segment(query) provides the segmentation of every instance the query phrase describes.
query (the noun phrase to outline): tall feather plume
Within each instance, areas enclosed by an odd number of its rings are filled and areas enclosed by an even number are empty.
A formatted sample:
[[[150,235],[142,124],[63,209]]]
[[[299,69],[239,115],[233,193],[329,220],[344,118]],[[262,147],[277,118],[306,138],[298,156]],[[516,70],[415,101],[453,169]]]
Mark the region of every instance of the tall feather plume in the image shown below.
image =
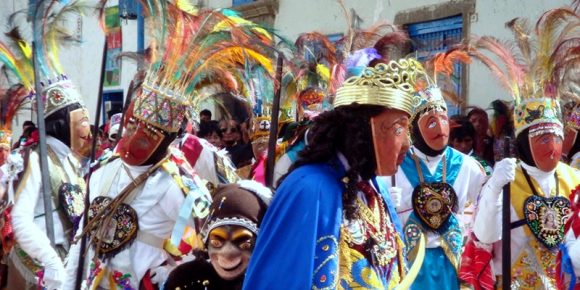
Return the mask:
[[[29,46],[24,40],[20,38],[20,34],[13,30],[8,33],[9,39],[16,43],[12,47],[18,48],[13,50],[6,44],[0,42],[0,60],[5,66],[11,70],[18,79],[19,83],[0,93],[0,129],[5,130],[11,130],[12,119],[19,110],[30,101],[34,85],[34,75],[31,60],[25,56],[29,54]]]
[[[541,79],[545,79],[550,75],[551,69],[550,57],[555,45],[557,45],[557,40],[561,35],[562,29],[568,22],[578,22],[578,15],[568,8],[557,8],[545,12],[537,21],[535,30],[538,40],[538,49],[535,63],[533,69],[536,78]]]
[[[11,131],[12,120],[19,110],[25,106],[30,103],[31,97],[30,90],[21,84],[16,84],[18,85],[14,85],[4,92],[4,94],[0,96],[0,129],[7,130]]]
[[[405,44],[410,40],[409,36],[407,32],[398,28],[392,32],[388,33],[379,39],[373,46],[382,57],[383,60],[387,62],[392,59],[391,53],[394,49],[399,48]]]
[[[350,52],[365,48],[372,47],[384,36],[389,33],[395,32],[400,30],[396,26],[389,23],[382,21],[384,22],[379,22],[366,29],[359,29],[354,32],[354,34],[351,49],[350,47]]]
[[[501,77],[495,69],[492,70],[497,76],[508,81],[510,90],[514,93],[515,96],[520,96],[521,94],[520,90],[523,89],[527,91],[534,89],[532,88],[524,87],[526,74],[525,67],[518,61],[513,52],[513,48],[507,43],[503,43],[495,38],[488,36],[479,37],[475,42],[475,46],[479,49],[487,50],[493,54],[502,62],[504,68],[500,71],[505,71],[505,77]],[[481,53],[472,55],[479,59],[482,55]],[[490,62],[484,62],[491,69]]]
[[[153,36],[159,45],[159,59],[150,65],[145,81],[149,84],[173,91],[176,95],[188,98],[195,103],[200,101],[195,92],[196,86],[208,83],[219,83],[224,89],[245,91],[246,87],[241,82],[249,76],[243,67],[254,67],[253,73],[260,76],[264,82],[272,82],[273,69],[272,56],[275,51],[273,47],[273,40],[267,30],[253,23],[242,19],[235,12],[204,9],[193,9],[178,5],[166,4],[161,5],[162,0],[156,1],[142,0],[144,6],[148,7],[145,11],[154,11],[158,14],[163,13],[166,20],[165,25],[156,21],[152,27],[168,32],[165,36],[160,32]],[[148,21],[155,21],[155,17],[148,17]]]
[[[533,56],[532,55],[532,46],[530,38],[531,29],[526,19],[519,18],[515,18],[510,21],[506,23],[506,28],[507,27],[513,32],[517,45],[522,56],[527,66],[531,65]]]
[[[50,79],[64,74],[58,55],[59,47],[64,44],[79,43],[81,39],[78,39],[63,25],[71,15],[82,15],[93,7],[80,0],[76,0],[63,6],[59,4],[59,0],[44,0],[37,4],[39,7],[43,7],[42,18],[35,17],[33,21],[35,46],[37,54],[37,62],[44,78]],[[45,5],[42,3],[46,1],[50,1]]]
[[[471,61],[469,54],[463,46],[456,46],[445,52],[437,53],[424,64],[425,70],[428,75],[430,75],[436,84],[441,90],[445,100],[458,106],[461,106],[463,100],[455,92],[455,88],[457,84],[458,80],[453,74],[454,72],[454,66],[456,63],[465,64],[469,64]]]
[[[296,82],[298,85],[297,90],[302,90],[309,86],[315,86],[322,89],[326,89],[331,78],[330,70],[337,65],[336,50],[335,46],[331,43],[327,37],[316,31],[311,33],[305,33],[300,35],[295,42],[296,52],[293,58],[294,68],[293,74]],[[328,76],[325,75],[328,70]]]
[[[465,49],[469,54],[472,59],[476,59],[486,66],[494,76],[498,79],[500,83],[506,90],[514,92],[514,96],[516,96],[515,93],[519,91],[519,87],[517,85],[501,67],[491,58],[482,52],[475,44],[479,38],[473,37],[465,44]]]

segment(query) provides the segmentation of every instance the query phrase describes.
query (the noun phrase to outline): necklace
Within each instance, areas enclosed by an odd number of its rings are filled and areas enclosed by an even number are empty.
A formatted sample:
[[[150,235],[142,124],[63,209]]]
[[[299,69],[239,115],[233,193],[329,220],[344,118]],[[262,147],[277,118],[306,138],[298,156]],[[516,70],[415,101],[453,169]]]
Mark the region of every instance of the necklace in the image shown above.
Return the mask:
[[[387,216],[384,202],[379,194],[366,182],[360,182],[358,185],[359,189],[364,193],[367,199],[367,205],[359,199],[357,199],[357,211],[360,217],[363,222],[363,226],[370,239],[367,244],[366,250],[370,255],[372,264],[379,267],[380,269],[385,270],[397,253],[397,247],[393,228],[390,222],[390,217]]]

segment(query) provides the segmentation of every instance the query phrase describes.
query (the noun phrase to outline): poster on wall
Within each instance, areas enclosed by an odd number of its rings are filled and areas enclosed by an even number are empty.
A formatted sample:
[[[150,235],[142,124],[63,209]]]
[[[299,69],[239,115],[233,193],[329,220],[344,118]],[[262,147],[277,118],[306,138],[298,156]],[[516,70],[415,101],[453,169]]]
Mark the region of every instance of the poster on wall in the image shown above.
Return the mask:
[[[114,87],[120,85],[121,67],[121,62],[117,60],[117,56],[122,52],[122,32],[120,23],[119,10],[118,6],[110,7],[105,10],[105,23],[107,30],[107,34],[106,38],[107,46],[105,73],[104,87]]]

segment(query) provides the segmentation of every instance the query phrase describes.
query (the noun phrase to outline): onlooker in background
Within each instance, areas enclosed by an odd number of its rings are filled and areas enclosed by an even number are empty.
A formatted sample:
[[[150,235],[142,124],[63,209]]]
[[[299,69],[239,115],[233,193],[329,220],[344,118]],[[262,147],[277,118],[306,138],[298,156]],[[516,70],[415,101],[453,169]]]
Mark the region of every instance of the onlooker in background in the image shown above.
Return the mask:
[[[486,175],[490,175],[492,171],[492,168],[487,161],[482,158],[475,152],[474,147],[474,141],[477,135],[477,131],[472,124],[468,118],[463,116],[456,117],[452,118],[451,117],[452,121],[450,135],[450,145],[455,149],[461,152],[474,158],[481,164],[485,171]]]
[[[200,112],[200,123],[205,122],[211,121],[212,119],[212,114],[210,110],[206,109],[205,109]]]
[[[15,149],[20,147],[21,143],[24,143],[30,137],[32,132],[37,129],[36,128],[35,123],[29,120],[28,120],[24,122],[22,126],[23,132],[19,139],[13,144],[12,149]]]
[[[510,103],[498,99],[492,102],[491,106],[494,112],[493,118],[490,125],[493,138],[493,145],[494,161],[496,162],[508,157],[512,157],[515,156],[515,148],[514,127],[512,117],[512,109]],[[506,137],[510,137],[511,141],[509,145],[510,156],[505,156],[505,146],[506,148],[505,139]]]
[[[223,135],[223,142],[225,147],[232,147],[236,145],[241,141],[241,128],[237,121],[233,119],[227,120],[222,120],[219,125],[220,125],[220,129]]]
[[[197,136],[206,140],[211,144],[217,148],[221,150],[224,146],[222,140],[223,136],[217,121],[211,121],[207,122],[203,122],[199,124],[199,131],[197,132]]]
[[[110,125],[108,134],[109,148],[112,150],[114,150],[118,142],[118,135],[117,137],[120,128],[120,124],[122,116],[122,113],[118,113],[114,115],[112,115],[110,121]]]
[[[104,130],[106,129],[106,125],[104,124],[99,127],[98,134],[98,138],[97,157],[101,155],[104,151],[110,148],[110,143],[108,137],[108,133]]]
[[[474,140],[476,135],[476,131],[474,127],[465,116],[460,116],[456,118],[454,117],[451,118],[452,121],[450,135],[450,145],[455,149],[467,155],[473,154],[474,148]]]
[[[468,120],[473,125],[475,132],[473,148],[477,156],[488,162],[490,164],[494,164],[493,143],[493,138],[488,134],[489,128],[489,119],[486,111],[481,108],[477,107],[470,107],[471,109],[467,115]]]
[[[238,169],[251,164],[253,157],[253,152],[252,148],[251,143],[243,143],[241,136],[241,128],[236,120],[231,119],[229,120],[224,120],[220,122],[220,129],[223,135],[222,140],[225,148],[228,152],[231,160]]]

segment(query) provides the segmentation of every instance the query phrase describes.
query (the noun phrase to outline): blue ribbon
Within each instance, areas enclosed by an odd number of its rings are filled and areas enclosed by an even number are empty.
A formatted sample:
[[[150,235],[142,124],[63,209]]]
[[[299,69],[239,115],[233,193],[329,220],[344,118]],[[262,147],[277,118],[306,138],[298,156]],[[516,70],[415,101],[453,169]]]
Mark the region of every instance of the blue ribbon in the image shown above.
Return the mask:
[[[446,182],[452,186],[453,186],[459,173],[459,169],[463,161],[463,155],[457,151],[448,146],[444,153],[446,161]],[[401,167],[406,176],[413,187],[419,186],[420,182],[419,178],[413,157],[412,158],[413,153],[409,150],[406,155]],[[422,160],[419,161],[425,183],[442,182],[443,163],[440,161],[434,174],[432,174]]]
[[[576,283],[576,275],[574,271],[572,263],[571,258],[569,255],[568,250],[564,243],[563,242],[560,246],[561,256],[561,273],[559,273],[560,277],[562,277],[566,274],[570,276],[571,282],[570,280],[569,290],[573,290]]]
[[[391,200],[390,193],[388,189],[385,185],[382,179],[376,177],[372,179],[372,181],[376,189],[378,190],[386,204],[388,209],[388,213],[399,235],[403,236],[402,223],[399,218],[397,214],[394,206]]]

